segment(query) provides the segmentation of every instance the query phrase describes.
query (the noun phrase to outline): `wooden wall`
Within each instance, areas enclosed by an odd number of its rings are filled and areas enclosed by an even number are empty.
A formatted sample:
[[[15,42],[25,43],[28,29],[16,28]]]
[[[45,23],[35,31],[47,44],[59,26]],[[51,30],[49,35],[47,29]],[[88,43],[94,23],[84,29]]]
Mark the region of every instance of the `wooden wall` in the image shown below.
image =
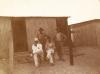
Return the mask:
[[[97,46],[100,47],[100,21],[96,22],[97,26],[96,24],[96,30],[97,42]]]
[[[42,28],[45,30],[46,34],[53,38],[55,36],[56,32],[56,19],[55,18],[51,18],[45,17],[47,18],[43,17],[37,18],[39,17],[35,18],[26,18],[26,28],[27,34],[28,46],[29,50],[31,50],[32,44],[34,40],[34,38],[36,35],[37,30],[41,27]]]
[[[100,39],[100,37],[99,34],[97,34],[97,31],[98,31],[98,33],[100,32],[100,29],[98,29],[96,27],[98,25],[96,21],[93,22],[90,21],[90,22],[86,22],[86,23],[80,23],[80,24],[76,24],[76,27],[74,26],[74,27],[71,27],[74,33],[72,33],[73,34],[73,41],[75,46],[76,45],[76,46],[97,46],[98,43],[97,42],[98,42],[97,38]],[[78,25],[82,25],[82,26],[78,26]],[[99,23],[100,24],[100,23]],[[96,30],[97,29],[97,30]]]
[[[6,18],[0,17],[0,58],[8,58],[9,44],[9,39],[11,28],[11,20],[12,19],[8,18],[4,17]]]

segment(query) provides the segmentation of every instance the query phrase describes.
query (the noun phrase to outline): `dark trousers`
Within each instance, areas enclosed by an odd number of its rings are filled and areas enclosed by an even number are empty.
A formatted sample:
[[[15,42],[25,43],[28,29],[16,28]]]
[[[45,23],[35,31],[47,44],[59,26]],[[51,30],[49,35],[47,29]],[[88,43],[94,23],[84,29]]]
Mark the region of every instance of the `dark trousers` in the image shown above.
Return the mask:
[[[62,54],[63,56],[62,52],[61,43],[60,41],[56,41],[55,43],[57,55],[58,55],[59,59],[62,59]]]
[[[46,57],[47,55],[45,47],[45,44],[41,44],[43,45],[43,50],[44,56],[43,54],[44,58],[44,61],[46,61]]]

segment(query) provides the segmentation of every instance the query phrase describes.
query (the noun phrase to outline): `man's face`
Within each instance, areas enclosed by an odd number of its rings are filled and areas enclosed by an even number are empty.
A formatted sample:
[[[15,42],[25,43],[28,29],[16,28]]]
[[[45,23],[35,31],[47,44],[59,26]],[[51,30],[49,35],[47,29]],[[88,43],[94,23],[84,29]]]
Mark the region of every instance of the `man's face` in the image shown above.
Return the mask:
[[[37,45],[38,41],[35,41],[34,44]]]

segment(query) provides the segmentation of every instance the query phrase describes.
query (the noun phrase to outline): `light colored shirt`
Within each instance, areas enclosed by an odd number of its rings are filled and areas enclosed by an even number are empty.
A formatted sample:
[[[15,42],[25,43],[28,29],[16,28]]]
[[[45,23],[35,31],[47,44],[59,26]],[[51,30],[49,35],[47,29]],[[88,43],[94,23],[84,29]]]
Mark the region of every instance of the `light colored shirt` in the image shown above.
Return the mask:
[[[48,50],[49,49],[55,49],[55,46],[53,42],[48,43],[50,42],[46,42],[45,48]]]
[[[56,34],[56,40],[58,41],[62,41],[66,39],[67,37],[62,33],[60,32]]]
[[[56,39],[57,41],[61,41],[62,40],[60,31],[58,34],[57,32]]]
[[[43,44],[38,43],[36,47],[33,43],[32,48],[33,54],[38,53],[39,53],[43,52],[42,45]]]

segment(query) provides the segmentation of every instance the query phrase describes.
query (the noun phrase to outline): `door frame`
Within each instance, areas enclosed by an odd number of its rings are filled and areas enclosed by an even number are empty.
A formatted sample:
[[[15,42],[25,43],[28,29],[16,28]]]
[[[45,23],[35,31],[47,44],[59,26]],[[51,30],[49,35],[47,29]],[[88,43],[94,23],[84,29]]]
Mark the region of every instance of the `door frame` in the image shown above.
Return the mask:
[[[26,45],[27,49],[26,47],[27,50],[21,51],[17,51],[20,52],[28,51],[28,46],[27,33],[26,26],[25,17],[13,17],[11,18],[11,22],[12,34],[13,42],[14,52],[18,52],[16,51],[15,50],[14,41],[14,37],[13,24],[14,24],[13,20],[18,18],[22,20],[24,20],[25,25],[26,37],[26,43],[27,47]]]

